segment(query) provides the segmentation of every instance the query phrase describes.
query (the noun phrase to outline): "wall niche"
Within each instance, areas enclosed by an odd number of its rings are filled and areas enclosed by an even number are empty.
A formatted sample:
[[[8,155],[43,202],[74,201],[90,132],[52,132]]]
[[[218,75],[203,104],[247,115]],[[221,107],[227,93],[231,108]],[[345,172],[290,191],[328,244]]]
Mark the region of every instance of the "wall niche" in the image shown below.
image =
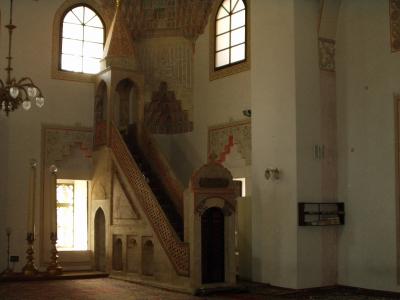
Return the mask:
[[[113,241],[113,248],[112,265],[112,269],[116,271],[122,271],[123,269],[123,245],[122,240],[120,236],[114,236]]]
[[[140,262],[139,257],[140,253],[139,252],[139,248],[136,236],[128,236],[127,241],[127,271],[131,273],[138,273],[139,271]]]
[[[146,238],[144,239],[143,240],[142,261],[142,274],[148,276],[153,276],[154,274],[155,267],[154,258],[154,245],[151,239]]]

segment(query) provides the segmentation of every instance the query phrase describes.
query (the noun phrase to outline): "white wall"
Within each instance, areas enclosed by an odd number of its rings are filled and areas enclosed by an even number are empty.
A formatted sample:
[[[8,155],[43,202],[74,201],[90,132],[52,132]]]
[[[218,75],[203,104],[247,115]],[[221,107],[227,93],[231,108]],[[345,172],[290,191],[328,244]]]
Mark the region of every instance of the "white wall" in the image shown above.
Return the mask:
[[[339,199],[346,202],[346,224],[341,230],[339,248],[339,284],[374,289],[400,291],[399,287],[396,283],[396,224],[394,119],[393,92],[400,92],[400,53],[391,53],[390,40],[389,6],[388,1],[374,1],[355,0],[342,2],[338,25],[337,46],[338,125],[339,149]]]
[[[273,285],[297,288],[297,213],[296,146],[296,102],[295,63],[294,0],[283,1],[279,0],[255,1],[251,2],[251,36],[252,40],[251,51],[252,62],[251,71],[251,91],[253,115],[252,120],[252,156],[253,164],[252,177],[253,255],[253,280],[268,283]],[[266,167],[278,167],[282,172],[282,178],[278,181],[266,181],[264,174]]]
[[[7,201],[7,178],[8,162],[7,158],[8,154],[7,150],[8,138],[8,126],[4,116],[0,116],[0,209],[0,255],[0,268],[2,271],[5,266],[7,261],[5,256],[6,250],[6,245],[7,241],[5,231],[6,209],[5,209]]]
[[[163,149],[169,151],[169,153],[165,153],[179,178],[181,179],[184,186],[187,186],[189,179],[193,172],[207,161],[208,127],[227,122],[241,120],[245,118],[242,113],[243,110],[250,108],[251,104],[250,97],[250,71],[240,73],[212,81],[209,80],[209,49],[210,45],[209,36],[209,24],[205,29],[203,34],[199,36],[195,44],[193,86],[193,115],[194,129],[192,133],[170,136],[165,138],[157,137],[160,142],[164,144]]]
[[[8,135],[8,142],[2,139],[0,152],[8,155],[8,168],[0,167],[0,173],[8,178],[1,183],[7,185],[7,192],[0,197],[1,209],[0,217],[6,211],[6,217],[0,224],[0,234],[2,239],[5,225],[13,228],[11,254],[20,256],[20,263],[15,267],[18,272],[25,263],[26,218],[27,214],[26,205],[28,195],[29,159],[34,158],[40,161],[41,155],[41,124],[74,125],[78,123],[83,126],[92,126],[93,120],[93,110],[94,88],[92,84],[50,79],[53,16],[63,1],[59,0],[51,1],[14,1],[14,23],[18,26],[14,33],[13,59],[14,75],[17,79],[29,75],[42,90],[46,99],[46,105],[41,109],[34,107],[28,112],[19,110],[10,114],[8,118],[1,117],[6,126],[1,123],[2,128],[0,132],[1,138]],[[3,27],[0,44],[0,64],[5,66],[5,60],[7,44],[7,35]],[[9,1],[1,1],[0,8],[2,15],[2,27],[8,18]],[[37,183],[37,206],[39,201],[40,179]],[[5,266],[5,260],[1,251],[1,261],[0,270]],[[5,79],[5,72],[0,72],[1,79]],[[8,128],[5,133],[3,128]]]
[[[321,144],[321,126],[322,122],[321,109],[321,102],[325,100],[320,98],[320,78],[317,31],[320,5],[320,1],[315,0],[311,1],[297,0],[295,4],[295,21],[296,89],[297,162],[297,198],[299,202],[323,202],[321,191],[321,160],[314,159],[313,150],[315,144]],[[307,288],[332,285],[336,284],[336,227],[298,227],[298,288]]]

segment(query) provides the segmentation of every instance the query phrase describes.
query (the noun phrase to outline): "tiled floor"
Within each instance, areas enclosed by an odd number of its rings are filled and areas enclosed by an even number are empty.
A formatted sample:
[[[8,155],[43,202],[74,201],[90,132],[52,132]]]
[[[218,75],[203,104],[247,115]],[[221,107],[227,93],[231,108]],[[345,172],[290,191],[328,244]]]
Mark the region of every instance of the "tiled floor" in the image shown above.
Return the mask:
[[[226,300],[230,299],[237,300],[312,300],[326,299],[341,300],[400,299],[400,296],[392,295],[373,294],[358,290],[338,287],[336,288],[305,292],[295,292],[290,290],[274,288],[269,286],[246,283],[242,284],[242,292],[230,293],[225,292],[202,296],[195,296],[179,293],[172,292],[108,278],[100,278],[96,279],[72,280],[37,281],[25,282],[4,282],[0,283],[0,300],[11,300],[109,300],[207,300]]]

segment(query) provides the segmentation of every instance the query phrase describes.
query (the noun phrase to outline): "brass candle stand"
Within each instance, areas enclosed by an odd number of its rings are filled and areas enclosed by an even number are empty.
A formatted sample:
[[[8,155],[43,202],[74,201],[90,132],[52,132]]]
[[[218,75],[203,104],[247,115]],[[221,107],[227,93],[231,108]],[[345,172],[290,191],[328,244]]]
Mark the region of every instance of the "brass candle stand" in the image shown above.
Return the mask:
[[[9,228],[6,228],[7,242],[7,268],[3,271],[0,273],[0,277],[8,277],[16,275],[10,267],[10,242],[11,228],[7,227]]]
[[[23,267],[22,272],[24,276],[34,276],[38,274],[38,270],[35,265],[34,262],[34,248],[33,248],[35,237],[34,238],[34,233],[30,232],[27,235],[27,239],[28,245],[27,252],[26,250],[27,258],[26,256],[27,261],[26,265]]]
[[[52,231],[50,235],[51,245],[51,260],[50,264],[47,268],[47,271],[48,275],[53,276],[61,275],[63,270],[58,261],[59,256],[58,253],[56,246],[57,240],[57,233],[53,232]]]

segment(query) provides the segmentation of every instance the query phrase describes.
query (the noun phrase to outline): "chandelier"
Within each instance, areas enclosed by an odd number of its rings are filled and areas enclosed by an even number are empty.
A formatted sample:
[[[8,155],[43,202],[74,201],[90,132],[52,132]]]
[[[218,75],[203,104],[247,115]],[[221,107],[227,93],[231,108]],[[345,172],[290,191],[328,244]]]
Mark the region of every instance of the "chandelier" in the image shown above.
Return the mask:
[[[4,111],[8,117],[10,112],[16,110],[21,104],[23,109],[28,110],[31,108],[33,101],[40,109],[44,104],[44,98],[39,88],[33,83],[32,79],[28,77],[24,77],[19,80],[11,77],[11,73],[13,69],[11,65],[12,58],[11,54],[12,46],[12,34],[16,26],[12,24],[13,0],[10,0],[10,19],[9,24],[5,26],[8,30],[9,36],[8,55],[6,59],[8,63],[6,68],[7,78],[4,83],[0,78],[0,110]]]

